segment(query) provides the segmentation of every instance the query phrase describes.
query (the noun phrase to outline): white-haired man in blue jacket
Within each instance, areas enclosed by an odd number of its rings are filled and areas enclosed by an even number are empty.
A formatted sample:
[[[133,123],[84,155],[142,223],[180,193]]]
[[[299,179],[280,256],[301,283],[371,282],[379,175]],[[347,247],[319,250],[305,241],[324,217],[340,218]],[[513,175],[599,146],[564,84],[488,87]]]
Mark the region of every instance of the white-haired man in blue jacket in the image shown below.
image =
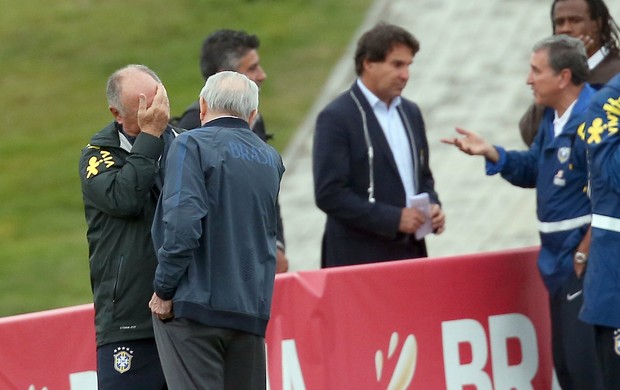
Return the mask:
[[[270,314],[276,263],[276,201],[284,168],[280,155],[251,131],[250,124],[256,115],[258,106],[258,86],[244,75],[229,70],[210,76],[200,94],[202,127],[185,133],[171,145],[166,172],[171,179],[164,186],[152,232],[158,260],[154,283],[155,293],[150,303],[152,312],[156,339],[168,385],[173,389],[217,389],[253,390],[266,388],[266,370],[264,338]]]

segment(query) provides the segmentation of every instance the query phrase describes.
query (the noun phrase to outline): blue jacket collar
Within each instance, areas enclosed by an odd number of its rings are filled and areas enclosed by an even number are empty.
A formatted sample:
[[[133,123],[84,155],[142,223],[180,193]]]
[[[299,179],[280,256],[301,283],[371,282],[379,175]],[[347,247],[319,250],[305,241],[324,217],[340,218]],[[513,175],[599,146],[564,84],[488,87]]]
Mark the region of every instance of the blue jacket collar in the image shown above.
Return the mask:
[[[229,116],[224,117],[220,117],[212,120],[204,124],[203,127],[217,127],[238,128],[242,128],[250,130],[249,124],[244,120],[240,118]]]

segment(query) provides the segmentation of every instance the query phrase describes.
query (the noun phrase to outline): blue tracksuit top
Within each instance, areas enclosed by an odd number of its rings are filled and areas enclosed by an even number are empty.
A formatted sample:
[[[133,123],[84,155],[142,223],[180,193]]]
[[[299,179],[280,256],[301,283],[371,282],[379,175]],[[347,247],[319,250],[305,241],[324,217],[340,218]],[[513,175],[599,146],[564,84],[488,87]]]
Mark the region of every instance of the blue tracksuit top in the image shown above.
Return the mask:
[[[585,84],[561,133],[555,138],[553,128],[554,112],[551,108],[547,108],[535,139],[528,151],[507,151],[496,145],[500,158],[496,164],[486,161],[487,175],[499,174],[513,185],[526,188],[536,188],[537,200],[537,213],[541,243],[541,248],[538,259],[538,267],[544,282],[551,295],[555,294],[573,271],[573,262],[574,252],[587,230],[591,219],[590,202],[587,195],[587,162],[585,154],[585,145],[577,134],[578,130],[582,131],[586,112],[594,91],[589,85]]]
[[[204,127],[185,132],[175,139],[169,151],[166,168],[166,179],[152,229],[152,238],[157,249],[158,265],[155,273],[154,290],[160,298],[173,301],[174,317],[188,318],[208,326],[232,329],[264,336],[270,313],[275,273],[277,220],[276,215],[276,202],[284,167],[280,156],[275,149],[260,139],[243,120],[231,117],[221,117],[206,123]]]
[[[592,233],[588,264],[584,284],[584,301],[579,318],[591,324],[620,328],[620,135],[618,126],[620,117],[620,73],[607,83],[594,97],[588,111],[584,136],[588,149],[588,159],[590,170],[590,194],[592,205]]]

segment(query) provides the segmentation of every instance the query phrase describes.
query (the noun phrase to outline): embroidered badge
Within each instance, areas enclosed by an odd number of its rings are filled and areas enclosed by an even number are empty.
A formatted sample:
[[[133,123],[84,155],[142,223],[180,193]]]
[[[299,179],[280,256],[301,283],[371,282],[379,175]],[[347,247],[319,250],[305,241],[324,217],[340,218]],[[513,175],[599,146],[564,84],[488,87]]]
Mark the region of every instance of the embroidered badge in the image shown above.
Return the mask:
[[[557,156],[559,161],[563,164],[567,162],[570,156],[571,150],[571,148],[569,147],[562,147],[558,149],[558,154]]]
[[[554,185],[559,186],[565,186],[566,182],[565,178],[564,177],[564,172],[563,170],[559,170],[554,177],[553,182]]]
[[[114,165],[114,161],[112,156],[110,152],[102,150],[100,150],[100,159],[95,156],[91,157],[88,162],[88,166],[86,168],[86,177],[90,178],[97,175],[100,171],[100,165],[103,163],[107,169]]]
[[[620,355],[620,329],[616,329],[614,332],[614,352],[618,355]]]
[[[131,363],[133,356],[133,352],[130,348],[124,347],[120,347],[115,349],[114,350],[114,369],[120,373],[125,373],[131,369]]]

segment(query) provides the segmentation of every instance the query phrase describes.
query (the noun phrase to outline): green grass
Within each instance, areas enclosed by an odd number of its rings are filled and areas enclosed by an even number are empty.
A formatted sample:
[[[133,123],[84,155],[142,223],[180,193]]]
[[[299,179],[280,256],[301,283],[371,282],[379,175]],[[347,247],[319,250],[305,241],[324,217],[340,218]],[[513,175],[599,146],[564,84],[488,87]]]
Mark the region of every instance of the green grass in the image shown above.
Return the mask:
[[[170,97],[173,115],[179,114],[195,99],[203,83],[198,69],[198,54],[203,37],[219,28],[243,29],[261,37],[260,56],[268,77],[261,91],[261,108],[269,131],[277,134],[273,143],[281,152],[307,113],[333,66],[340,57],[364,16],[371,0],[105,0],[30,0],[26,1],[0,0],[0,106],[2,110],[3,129],[0,144],[0,316],[91,302],[85,227],[77,168],[80,151],[92,134],[111,121],[105,98],[105,83],[110,73],[127,63],[144,63],[156,71],[165,83]]]

